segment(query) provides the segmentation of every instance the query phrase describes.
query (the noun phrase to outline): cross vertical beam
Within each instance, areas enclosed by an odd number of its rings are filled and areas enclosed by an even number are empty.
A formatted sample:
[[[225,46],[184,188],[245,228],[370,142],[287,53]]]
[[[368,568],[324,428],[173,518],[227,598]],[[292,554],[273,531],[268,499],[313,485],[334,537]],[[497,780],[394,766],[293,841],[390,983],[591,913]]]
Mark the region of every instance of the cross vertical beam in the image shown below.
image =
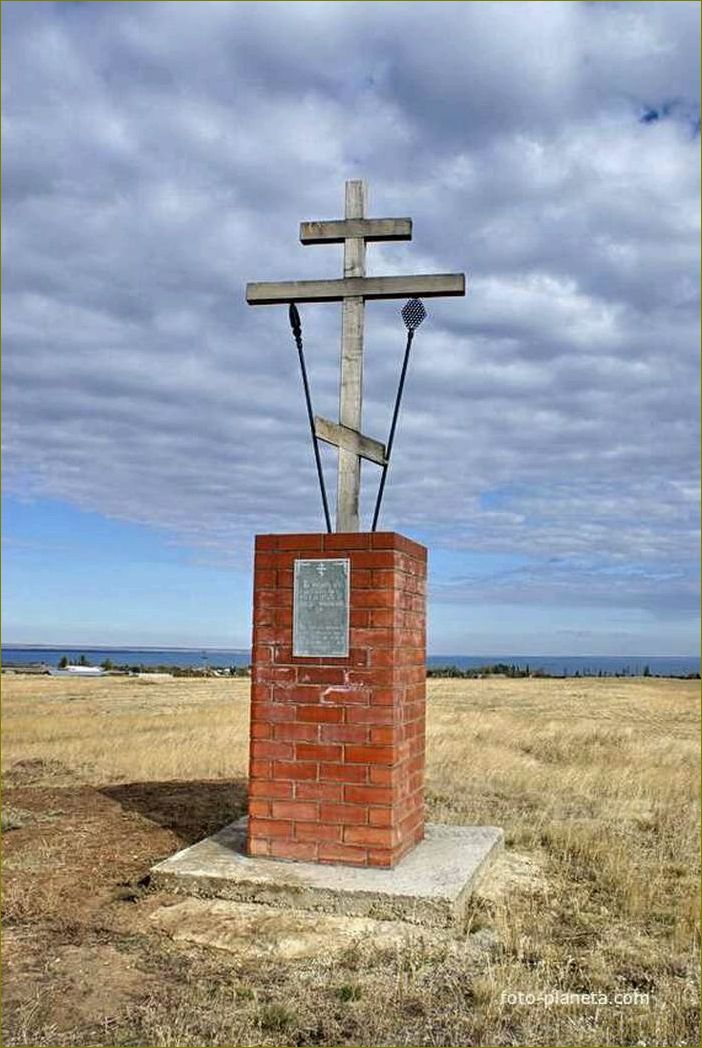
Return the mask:
[[[340,369],[339,416],[340,424],[361,433],[363,361],[364,299],[360,296],[350,296],[343,299]],[[336,520],[336,532],[357,532],[360,526],[359,519],[360,478],[361,460],[356,453],[339,447]],[[344,242],[344,278],[365,277],[366,243],[364,237],[345,237]],[[364,219],[366,212],[366,186],[362,180],[350,180],[345,183],[345,219]]]

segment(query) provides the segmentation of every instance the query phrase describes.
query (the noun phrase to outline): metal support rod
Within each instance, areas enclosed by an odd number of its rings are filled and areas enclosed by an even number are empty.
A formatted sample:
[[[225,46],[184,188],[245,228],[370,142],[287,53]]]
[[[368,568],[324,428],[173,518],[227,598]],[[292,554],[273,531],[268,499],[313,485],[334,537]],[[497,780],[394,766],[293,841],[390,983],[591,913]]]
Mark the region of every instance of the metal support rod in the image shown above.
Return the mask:
[[[316,467],[322,500],[326,526],[328,534],[332,532],[331,520],[318,442],[315,430],[314,417],[304,355],[300,315],[295,304],[291,302],[289,306],[289,319],[294,339],[297,347],[301,370],[310,430],[312,438]]]
[[[411,347],[414,335],[414,331],[411,327],[408,331],[405,353],[397,392],[386,453],[386,460],[382,470],[375,506],[371,530],[376,531],[384,489],[386,481],[393,444],[409,359]]]

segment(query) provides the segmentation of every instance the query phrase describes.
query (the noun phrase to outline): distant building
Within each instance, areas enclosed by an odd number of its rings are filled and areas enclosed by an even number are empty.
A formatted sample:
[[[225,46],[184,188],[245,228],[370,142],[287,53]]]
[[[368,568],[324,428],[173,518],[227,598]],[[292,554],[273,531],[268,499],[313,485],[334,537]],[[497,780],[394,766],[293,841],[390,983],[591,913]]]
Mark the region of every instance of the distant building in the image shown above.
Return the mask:
[[[60,676],[98,676],[105,675],[105,670],[100,667],[73,665],[68,665],[61,669],[51,668],[49,671],[51,675]]]

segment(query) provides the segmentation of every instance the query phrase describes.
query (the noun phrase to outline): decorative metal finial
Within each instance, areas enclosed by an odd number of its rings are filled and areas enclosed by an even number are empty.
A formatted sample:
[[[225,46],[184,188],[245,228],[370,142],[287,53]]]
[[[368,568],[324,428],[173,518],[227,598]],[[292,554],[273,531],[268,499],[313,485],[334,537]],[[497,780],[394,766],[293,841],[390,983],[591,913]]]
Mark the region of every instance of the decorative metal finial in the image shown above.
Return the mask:
[[[410,298],[402,310],[401,315],[407,328],[412,331],[416,330],[427,316],[426,310],[421,300],[417,298]]]

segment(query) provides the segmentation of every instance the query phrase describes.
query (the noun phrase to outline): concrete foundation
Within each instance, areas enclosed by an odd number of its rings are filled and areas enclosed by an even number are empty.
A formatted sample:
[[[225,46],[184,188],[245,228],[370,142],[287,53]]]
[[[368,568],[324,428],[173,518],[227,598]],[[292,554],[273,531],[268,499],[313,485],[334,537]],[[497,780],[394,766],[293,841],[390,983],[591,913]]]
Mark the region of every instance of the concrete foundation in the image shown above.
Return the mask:
[[[426,837],[392,869],[365,868],[253,857],[246,854],[247,819],[243,819],[152,867],[151,885],[161,890],[202,897],[215,897],[250,903],[255,902],[277,907],[388,920],[404,920],[412,923],[448,927],[461,920],[472,892],[503,846],[503,831],[495,827],[475,827],[426,824]]]

